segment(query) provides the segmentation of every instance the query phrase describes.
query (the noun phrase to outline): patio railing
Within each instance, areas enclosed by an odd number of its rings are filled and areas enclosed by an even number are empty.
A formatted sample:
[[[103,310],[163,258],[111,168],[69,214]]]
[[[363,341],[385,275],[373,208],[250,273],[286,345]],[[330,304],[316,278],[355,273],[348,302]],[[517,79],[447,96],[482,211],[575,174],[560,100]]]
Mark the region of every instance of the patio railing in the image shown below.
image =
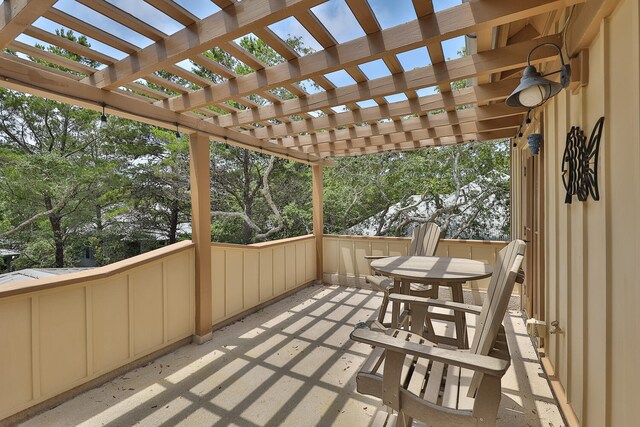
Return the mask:
[[[326,283],[356,286],[363,286],[365,282],[364,276],[371,274],[368,261],[364,257],[368,255],[381,255],[396,256],[407,255],[411,239],[402,237],[387,237],[344,235],[324,235],[324,279]],[[497,254],[508,242],[502,241],[458,240],[443,239],[438,246],[437,255],[444,256],[467,258],[493,264]],[[465,288],[476,290],[486,290],[490,279],[479,280],[466,283]],[[520,287],[517,283],[513,293],[520,296]]]
[[[8,285],[0,286],[0,362],[0,420],[12,414],[86,383],[157,351],[190,338],[194,332],[195,310],[194,251],[192,242],[182,242],[164,248],[106,266],[83,272]]]
[[[292,238],[248,245],[212,243],[212,305],[214,325],[221,325],[255,310],[303,285],[315,280],[316,268],[316,254],[315,239],[313,234]]]
[[[125,369],[132,363],[187,342],[195,332],[195,251],[193,242],[185,241],[110,265],[72,274],[0,286],[0,345],[5,351],[0,352],[0,420],[51,398],[64,399],[64,393],[77,387],[88,387],[101,376]],[[212,243],[212,315],[214,329],[290,294],[316,278],[316,243],[313,234],[283,240],[247,245]],[[363,255],[401,255],[407,253],[409,239],[353,236],[325,235],[324,240],[324,281],[330,283],[359,284],[370,269]],[[505,242],[462,241],[443,240],[438,254],[465,257],[492,263]],[[486,284],[471,282],[470,287],[481,290]]]

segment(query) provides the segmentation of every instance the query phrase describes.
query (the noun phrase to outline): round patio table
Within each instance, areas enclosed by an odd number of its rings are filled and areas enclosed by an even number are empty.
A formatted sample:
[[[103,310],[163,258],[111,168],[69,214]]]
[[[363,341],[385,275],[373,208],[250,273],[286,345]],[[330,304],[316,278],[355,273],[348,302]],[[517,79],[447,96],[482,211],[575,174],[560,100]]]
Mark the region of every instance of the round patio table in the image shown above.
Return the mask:
[[[478,280],[490,277],[493,271],[492,266],[479,261],[461,258],[433,256],[429,257],[421,256],[398,256],[382,258],[372,261],[370,265],[375,272],[394,279],[394,287],[393,292],[409,294],[410,283],[418,283],[447,286],[452,288],[452,301],[464,303],[462,286],[466,281]],[[454,317],[456,332],[456,339],[461,346],[467,347],[465,314],[456,310]],[[397,326],[400,315],[400,303],[394,302],[392,306],[392,325]]]

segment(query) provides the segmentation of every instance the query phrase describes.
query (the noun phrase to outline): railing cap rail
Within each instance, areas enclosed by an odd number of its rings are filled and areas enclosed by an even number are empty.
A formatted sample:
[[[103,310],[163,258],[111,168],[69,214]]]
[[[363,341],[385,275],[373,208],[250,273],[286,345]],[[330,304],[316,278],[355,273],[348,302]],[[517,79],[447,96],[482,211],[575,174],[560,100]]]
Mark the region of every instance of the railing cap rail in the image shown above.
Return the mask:
[[[409,241],[411,237],[385,236],[378,236],[356,235],[325,234],[324,237],[326,238],[366,240],[392,240]],[[442,239],[440,243],[445,243],[478,244],[485,244],[490,245],[503,244],[507,244],[507,241],[497,240],[484,240],[462,239]]]
[[[94,281],[104,279],[131,269],[166,257],[189,249],[195,246],[191,240],[187,240],[158,249],[130,258],[97,268],[63,275],[25,281],[17,282],[0,286],[0,298],[4,298],[17,295],[56,288],[82,282]]]
[[[247,245],[239,244],[227,243],[211,242],[213,247],[233,248],[245,250],[246,249],[264,249],[264,248],[288,244],[295,242],[306,240],[314,238],[313,233],[308,235],[298,236],[289,238],[270,241],[255,243]]]

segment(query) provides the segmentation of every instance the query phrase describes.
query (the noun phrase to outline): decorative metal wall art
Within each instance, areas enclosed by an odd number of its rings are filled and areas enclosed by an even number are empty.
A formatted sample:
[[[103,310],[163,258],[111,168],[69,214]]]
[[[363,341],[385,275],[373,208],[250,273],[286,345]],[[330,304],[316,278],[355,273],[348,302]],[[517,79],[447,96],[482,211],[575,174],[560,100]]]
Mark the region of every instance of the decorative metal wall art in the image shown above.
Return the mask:
[[[590,193],[594,200],[599,200],[598,179],[598,160],[599,148],[604,122],[604,117],[602,117],[596,122],[587,145],[586,138],[580,127],[574,126],[567,135],[566,145],[563,156],[562,171],[563,182],[566,192],[565,203],[571,204],[573,195],[577,195],[579,201],[585,201]]]

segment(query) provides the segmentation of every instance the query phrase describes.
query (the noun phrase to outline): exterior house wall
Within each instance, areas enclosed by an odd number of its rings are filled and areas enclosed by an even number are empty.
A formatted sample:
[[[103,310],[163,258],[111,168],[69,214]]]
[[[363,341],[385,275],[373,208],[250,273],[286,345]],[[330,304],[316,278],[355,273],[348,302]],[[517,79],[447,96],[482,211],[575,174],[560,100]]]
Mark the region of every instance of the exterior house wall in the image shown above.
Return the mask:
[[[566,402],[582,426],[620,426],[637,424],[637,408],[640,402],[637,386],[640,382],[638,363],[640,359],[640,319],[637,308],[640,297],[640,227],[638,223],[640,203],[640,7],[638,0],[623,0],[609,17],[603,20],[598,34],[589,48],[589,84],[574,94],[566,89],[546,104],[543,113],[546,219],[545,275],[546,287],[546,323],[558,320],[562,333],[550,335],[545,342],[545,353],[554,376],[561,384]],[[572,204],[566,204],[561,169],[566,136],[572,126],[580,126],[588,139],[600,116],[606,117],[601,141],[598,176],[601,200],[580,202],[574,197]],[[520,192],[522,181],[520,171],[523,146],[513,150],[513,191]],[[516,209],[514,223],[524,214]]]

